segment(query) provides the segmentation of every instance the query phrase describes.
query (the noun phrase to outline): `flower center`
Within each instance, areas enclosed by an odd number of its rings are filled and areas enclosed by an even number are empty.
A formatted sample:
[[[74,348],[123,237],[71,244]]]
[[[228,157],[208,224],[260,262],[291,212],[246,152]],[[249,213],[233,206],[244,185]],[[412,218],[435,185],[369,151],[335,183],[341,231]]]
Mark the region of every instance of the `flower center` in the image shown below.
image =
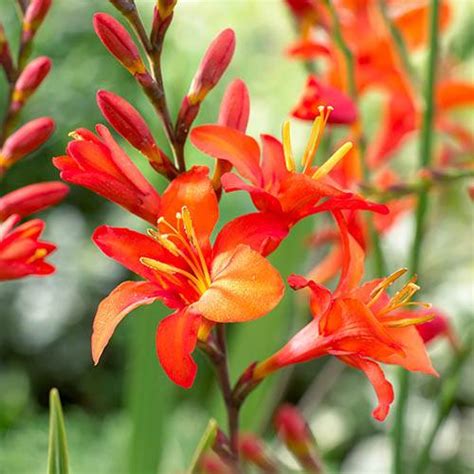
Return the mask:
[[[203,294],[211,285],[211,280],[209,270],[200,244],[194,228],[189,210],[186,206],[182,206],[181,212],[176,213],[176,219],[177,223],[175,227],[163,217],[159,218],[157,224],[160,226],[156,229],[148,229],[147,233],[172,255],[181,259],[187,264],[188,269],[184,269],[158,260],[146,257],[140,258],[140,262],[146,266],[155,270],[160,273],[161,283],[165,286],[180,286],[180,281],[177,275],[184,277],[187,282],[196,290],[199,295]],[[166,234],[160,231],[159,227],[163,228],[167,230]]]
[[[301,160],[302,172],[307,175],[310,172],[313,161],[320,144],[328,119],[333,109],[331,106],[318,106],[319,114],[314,121],[312,126],[311,133]],[[325,162],[313,173],[312,178],[318,180],[325,176],[346,156],[353,146],[352,142],[346,142]],[[296,172],[296,162],[292,151],[290,123],[288,120],[283,123],[282,138],[284,151],[285,163],[288,171],[292,172]]]
[[[397,317],[397,313],[393,314],[394,311],[407,306],[419,306],[428,309],[432,307],[429,303],[412,301],[412,298],[420,288],[416,283],[417,277],[416,274],[406,282],[400,290],[396,292],[394,296],[390,298],[387,304],[381,309],[377,311],[377,317],[385,326],[392,327],[405,327],[424,323],[429,321],[434,318],[434,315],[425,315],[418,317]],[[370,307],[375,304],[388,288],[403,275],[407,272],[407,268],[401,268],[382,280],[374,289],[370,295],[370,300],[367,306]]]

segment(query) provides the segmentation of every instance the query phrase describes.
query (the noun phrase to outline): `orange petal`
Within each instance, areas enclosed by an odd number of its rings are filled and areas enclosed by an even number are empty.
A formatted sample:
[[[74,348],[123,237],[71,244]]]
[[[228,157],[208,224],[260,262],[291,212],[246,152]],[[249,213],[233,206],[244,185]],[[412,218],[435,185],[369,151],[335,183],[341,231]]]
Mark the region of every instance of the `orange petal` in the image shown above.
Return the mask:
[[[373,386],[378,399],[378,405],[372,413],[374,418],[379,421],[384,421],[389,412],[390,406],[394,399],[394,393],[392,385],[386,379],[384,373],[378,364],[372,361],[355,356],[351,356],[349,357],[340,357],[343,361],[352,366],[363,371],[366,375]]]
[[[224,323],[229,322],[241,322],[256,319],[270,312],[280,301],[284,292],[284,284],[277,270],[263,257],[257,252],[246,245],[240,245],[232,251],[220,254],[215,257],[212,265],[211,274],[212,283],[209,289],[201,296],[200,300],[191,306],[193,311],[212,321]]]
[[[175,383],[185,388],[190,388],[193,384],[197,370],[197,366],[190,354],[194,351],[196,345],[198,332],[201,319],[198,315],[190,314],[187,309],[183,309],[167,317],[158,324],[156,335],[156,349],[159,360],[164,370],[170,379]]]
[[[195,147],[204,153],[215,158],[228,161],[235,167],[242,176],[252,182],[253,184],[260,185],[262,180],[262,174],[259,163],[260,159],[260,152],[258,144],[253,138],[237,130],[227,127],[216,125],[203,125],[193,129],[190,136],[191,141]]]
[[[181,212],[182,207],[185,206],[189,209],[194,229],[197,235],[200,240],[208,240],[214,228],[219,216],[218,203],[212,184],[208,176],[208,168],[203,166],[195,166],[189,171],[182,174],[172,181],[162,196],[162,215],[169,223],[176,223],[176,213]],[[163,231],[168,232],[168,228]]]
[[[124,318],[129,313],[140,306],[150,304],[159,299],[163,299],[164,295],[163,290],[152,283],[146,282],[139,282],[127,281],[122,283],[117,287],[99,304],[93,323],[93,331],[91,341],[92,357],[95,365],[98,363],[102,353],[109,341],[118,325]]]
[[[464,106],[472,106],[474,103],[474,84],[466,82],[445,81],[437,84],[436,87],[436,102],[438,109],[445,111],[454,108]]]
[[[422,338],[414,325],[402,328],[390,328],[389,333],[391,338],[397,342],[403,349],[403,353],[393,354],[386,357],[381,356],[380,360],[385,363],[399,365],[410,371],[417,371],[436,376],[438,375],[436,371],[433,367]],[[410,312],[409,316],[413,317],[415,312]]]

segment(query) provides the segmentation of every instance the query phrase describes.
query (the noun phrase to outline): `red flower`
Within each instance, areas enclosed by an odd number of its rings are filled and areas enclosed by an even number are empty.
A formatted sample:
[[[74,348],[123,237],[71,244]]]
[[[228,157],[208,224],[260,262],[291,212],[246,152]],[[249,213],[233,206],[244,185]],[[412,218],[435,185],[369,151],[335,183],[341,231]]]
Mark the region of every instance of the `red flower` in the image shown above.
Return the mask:
[[[218,218],[218,203],[205,167],[195,167],[174,180],[163,194],[157,229],[150,229],[148,236],[130,230],[103,226],[96,230],[92,239],[103,252],[146,280],[141,282],[126,281],[101,302],[94,320],[92,340],[93,361],[97,363],[116,327],[127,314],[138,306],[159,300],[176,311],[159,323],[156,337],[157,355],[165,371],[174,382],[188,389],[193,383],[197,368],[191,356],[198,339],[205,340],[212,326],[217,323],[241,322],[256,319],[266,314],[274,308],[283,295],[283,283],[278,273],[259,253],[271,236],[268,229],[260,223],[258,216],[254,219],[253,232],[250,226],[236,226],[232,221],[222,229],[212,247],[209,240]],[[254,232],[259,225],[261,232]]]
[[[339,148],[325,163],[318,167],[313,167],[312,163],[331,109],[322,107],[320,116],[315,120],[309,141],[302,159],[302,171],[298,173],[291,148],[289,121],[285,123],[283,129],[283,144],[270,135],[262,135],[262,157],[260,161],[260,148],[254,139],[234,129],[217,125],[205,125],[194,128],[191,133],[191,141],[201,151],[215,158],[228,161],[235,167],[241,177],[231,173],[225,174],[222,178],[224,189],[229,192],[245,189],[250,195],[254,204],[260,211],[274,213],[289,227],[308,215],[333,209],[367,209],[383,213],[388,212],[385,206],[368,202],[357,196],[338,189],[327,175],[353,146],[349,141]],[[322,198],[329,198],[325,203],[319,204]],[[242,178],[246,179],[250,184],[245,183]]]
[[[101,124],[96,126],[97,135],[86,129],[79,129],[72,133],[74,140],[67,145],[67,155],[54,158],[52,164],[61,171],[61,179],[85,187],[125,208],[131,212],[155,225],[160,207],[160,197],[156,191],[115,141],[107,128]]]
[[[45,209],[58,203],[66,196],[69,190],[67,186],[60,182],[46,182],[29,185],[13,191],[5,195],[0,198],[0,222],[5,220],[12,215],[16,215],[22,218]]]
[[[56,248],[53,244],[39,240],[45,225],[42,220],[36,219],[29,221],[17,226],[20,217],[16,215],[12,215],[0,224],[0,280],[11,280],[21,278],[30,275],[34,275],[41,276],[50,274],[54,272],[55,268],[44,260],[49,254],[53,252]]]
[[[415,304],[409,300],[419,288],[412,277],[391,299],[385,290],[407,270],[402,269],[386,278],[373,280],[362,285],[360,283],[363,273],[364,252],[350,234],[341,213],[335,212],[340,229],[343,248],[343,264],[339,283],[334,293],[313,281],[294,275],[288,280],[294,289],[309,288],[311,292],[311,309],[314,319],[293,337],[282,349],[265,361],[257,365],[254,371],[254,378],[258,380],[278,369],[287,365],[302,362],[325,355],[334,355],[347,364],[364,372],[374,387],[379,400],[378,406],[372,415],[379,421],[385,420],[394,397],[392,386],[385,378],[383,372],[378,363],[396,364],[408,370],[436,375],[428,356],[423,342],[415,326],[433,318],[423,310],[419,312],[405,309]]]

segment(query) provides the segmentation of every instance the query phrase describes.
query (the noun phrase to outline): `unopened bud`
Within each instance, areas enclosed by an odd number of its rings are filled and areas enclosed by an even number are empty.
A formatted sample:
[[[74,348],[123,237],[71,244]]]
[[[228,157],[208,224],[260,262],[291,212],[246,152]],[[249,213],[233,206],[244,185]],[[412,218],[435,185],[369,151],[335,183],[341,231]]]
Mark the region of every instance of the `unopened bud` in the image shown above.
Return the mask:
[[[277,464],[268,456],[266,447],[261,439],[254,435],[249,433],[239,435],[239,450],[241,455],[244,460],[254,465],[267,474],[279,472]]]
[[[32,214],[38,212],[56,204],[62,200],[67,194],[69,190],[68,186],[61,182],[47,182],[29,185],[11,192],[0,198],[0,221],[4,221],[10,216],[14,214],[23,218]]]
[[[115,130],[135,148],[148,158],[152,167],[160,173],[170,177],[174,177],[173,168],[167,156],[157,145],[148,126],[143,118],[135,108],[123,98],[108,91],[101,90],[97,94],[97,103],[102,113]]]
[[[173,13],[177,0],[158,0],[157,3],[157,10],[161,20],[165,20],[167,18]]]
[[[13,99],[11,107],[13,112],[17,112],[24,104],[27,100],[38,88],[51,70],[51,66],[52,64],[50,58],[45,56],[41,56],[30,62],[25,68],[16,82],[13,94]]]
[[[304,418],[297,408],[288,404],[282,406],[278,411],[275,419],[275,423],[278,434],[289,450],[300,463],[306,469],[310,472],[317,473],[321,472],[321,465],[317,451],[316,444],[312,434]]]
[[[141,57],[138,49],[128,32],[123,25],[110,15],[103,13],[96,13],[93,20],[95,32],[104,45],[115,58],[133,75],[140,75],[146,73],[146,69]]]
[[[6,141],[3,147],[0,151],[0,169],[7,169],[20,159],[34,151],[49,139],[55,127],[54,121],[50,118],[46,117],[42,117],[31,121],[26,124],[13,133]]]
[[[199,472],[203,474],[236,474],[216,453],[210,452],[206,452],[201,458],[199,462],[200,468]]]
[[[33,37],[42,23],[49,10],[51,6],[52,0],[31,0],[26,10],[25,15],[23,20],[22,31],[22,41],[25,42],[31,41]]]
[[[226,29],[219,34],[210,45],[204,57],[192,82],[188,96],[189,101],[191,105],[197,104],[202,102],[210,90],[215,87],[227,68],[232,58],[235,48],[235,34],[232,29]]]

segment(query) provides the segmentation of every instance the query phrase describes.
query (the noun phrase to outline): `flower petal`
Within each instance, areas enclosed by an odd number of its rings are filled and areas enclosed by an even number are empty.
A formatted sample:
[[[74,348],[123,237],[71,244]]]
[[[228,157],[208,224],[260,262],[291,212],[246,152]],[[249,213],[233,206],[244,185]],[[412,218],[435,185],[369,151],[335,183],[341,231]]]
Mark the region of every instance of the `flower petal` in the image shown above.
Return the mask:
[[[208,168],[203,166],[195,166],[189,171],[182,174],[171,182],[163,194],[162,199],[162,215],[169,223],[176,223],[176,214],[185,206],[189,209],[193,224],[194,229],[199,240],[208,241],[218,219],[219,212],[217,199],[215,193],[208,175]],[[166,228],[165,232],[170,231]]]
[[[156,335],[156,349],[158,358],[165,372],[172,381],[183,388],[190,388],[193,384],[197,370],[197,366],[191,355],[195,348],[197,341],[197,336],[201,319],[200,315],[190,314],[186,309],[182,309],[163,319],[158,325]]]
[[[260,152],[258,144],[253,138],[235,129],[218,125],[205,125],[194,128],[191,132],[190,139],[194,146],[204,153],[215,158],[228,161],[233,165],[242,176],[256,185],[260,185],[262,180],[262,175],[259,163],[260,159]]]
[[[354,356],[340,358],[349,365],[361,370],[365,373],[370,382],[373,386],[378,399],[378,406],[373,410],[372,414],[375,419],[379,421],[384,421],[389,412],[391,403],[394,401],[394,393],[392,385],[387,380],[382,370],[379,365],[372,361],[355,356]]]
[[[150,304],[157,300],[165,298],[166,294],[163,290],[153,283],[127,281],[122,283],[117,287],[99,304],[93,323],[93,331],[91,340],[92,358],[96,366],[104,350],[118,325],[124,318],[129,313],[140,306]]]
[[[219,254],[214,257],[211,272],[212,285],[191,308],[196,313],[212,321],[224,323],[229,322],[240,322],[256,319],[270,312],[280,301],[284,292],[284,284],[277,270],[263,257],[257,252],[246,245],[240,245],[232,251]]]

